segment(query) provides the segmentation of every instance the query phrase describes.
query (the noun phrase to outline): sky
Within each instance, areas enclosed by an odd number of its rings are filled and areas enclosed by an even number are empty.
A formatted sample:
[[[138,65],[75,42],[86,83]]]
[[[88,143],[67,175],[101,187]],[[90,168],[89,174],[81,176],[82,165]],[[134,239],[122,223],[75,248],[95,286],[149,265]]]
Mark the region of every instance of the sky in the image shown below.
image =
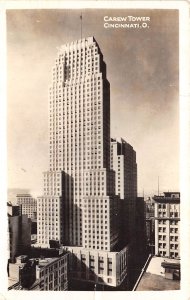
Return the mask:
[[[88,9],[82,11],[82,37],[94,36],[100,47],[107,65],[107,77],[110,83],[111,93],[111,137],[124,137],[133,147],[137,154],[138,174],[138,193],[148,195],[157,193],[159,176],[159,191],[179,191],[179,73],[178,11],[174,10],[131,10],[127,9],[119,10]],[[8,187],[29,189],[35,194],[40,195],[42,190],[42,172],[48,170],[48,87],[51,82],[51,71],[59,46],[81,38],[80,10],[35,10],[11,10],[7,11],[7,100]],[[150,18],[147,28],[104,28],[104,16],[114,17],[121,16],[142,16]]]

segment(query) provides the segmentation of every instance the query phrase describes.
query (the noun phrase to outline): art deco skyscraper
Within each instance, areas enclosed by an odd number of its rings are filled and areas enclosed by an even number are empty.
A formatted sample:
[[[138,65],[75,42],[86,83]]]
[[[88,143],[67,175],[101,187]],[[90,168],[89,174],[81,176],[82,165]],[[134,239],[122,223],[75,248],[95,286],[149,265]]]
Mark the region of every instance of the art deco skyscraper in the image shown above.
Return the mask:
[[[56,240],[72,253],[70,261],[71,277],[77,280],[84,280],[116,286],[121,284],[127,274],[127,247],[119,248],[119,223],[120,201],[119,196],[115,195],[115,171],[110,169],[110,86],[106,76],[106,66],[100,48],[93,37],[89,37],[64,45],[60,48],[53,69],[52,83],[49,90],[49,171],[44,173],[44,195],[38,198],[37,210],[38,228],[38,244],[42,246],[48,246],[50,240]]]
[[[53,70],[53,77],[49,92],[49,171],[44,173],[44,196],[38,199],[38,243],[47,245],[50,239],[56,239],[65,244],[108,250],[112,249],[117,242],[118,235],[115,226],[114,214],[109,213],[114,202],[114,173],[110,169],[110,87],[106,75],[106,66],[103,60],[103,56],[97,43],[92,37],[61,46]],[[91,232],[85,232],[87,228],[91,228],[94,232],[91,239]]]

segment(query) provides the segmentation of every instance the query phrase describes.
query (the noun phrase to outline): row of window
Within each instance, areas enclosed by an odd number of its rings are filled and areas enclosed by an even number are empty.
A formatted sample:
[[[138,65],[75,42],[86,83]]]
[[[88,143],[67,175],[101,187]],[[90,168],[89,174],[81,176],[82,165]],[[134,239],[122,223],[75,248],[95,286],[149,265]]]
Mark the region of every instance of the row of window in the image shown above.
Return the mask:
[[[30,198],[26,198],[18,199],[17,197],[17,203],[20,204],[26,204],[35,205],[36,203],[36,199]]]
[[[49,113],[50,111],[50,118],[52,115],[52,113],[57,113],[62,111],[65,112],[74,111],[78,113],[83,112],[89,111],[89,106],[91,106],[91,110],[94,111],[98,109],[101,109],[101,106],[97,106],[97,104],[100,105],[102,101],[95,101],[102,98],[100,98],[101,93],[100,90],[96,90],[98,91],[94,91],[94,93],[90,92],[90,91],[83,94],[78,93],[80,94],[72,95],[74,94],[68,95],[62,95],[56,96],[57,100],[59,96],[59,105],[57,104],[58,102],[52,101],[56,99],[54,98],[50,98],[50,108]],[[88,101],[89,99],[93,101],[89,102]],[[75,102],[77,98],[78,102]],[[87,95],[85,94],[88,93]],[[73,104],[72,102],[73,99]]]
[[[174,210],[179,208],[179,205],[173,204],[158,204],[158,208],[162,208],[166,209],[167,205],[169,205],[170,209],[173,209]]]
[[[64,90],[64,93],[70,92],[73,90],[77,91],[77,89],[84,89],[85,87],[85,91],[88,87],[93,87],[95,88],[101,84],[101,80],[102,80],[101,76],[97,76],[97,73],[94,77],[92,73],[92,75],[90,78],[88,77],[82,79],[84,80],[80,80],[69,82],[69,84],[63,87],[62,83],[55,86],[50,87],[49,92],[50,94],[57,95],[60,93],[62,93]],[[75,98],[75,103],[77,103],[78,98]],[[58,103],[58,99],[57,98],[56,103]]]
[[[96,69],[94,70],[98,70],[98,61],[94,62],[94,60],[88,61],[85,59],[84,59],[81,57],[80,61],[78,60],[75,61],[74,59],[71,61],[69,62],[68,60],[68,65],[64,64],[59,65],[59,67],[57,66],[56,70],[53,70],[53,77],[57,77],[65,73],[66,75],[67,69],[70,72],[77,71],[81,71],[87,68],[93,67],[92,68]]]
[[[178,228],[171,228],[170,226],[170,231],[169,229],[170,233],[178,233]],[[158,232],[161,232],[166,233],[166,227],[159,227],[158,230]]]
[[[66,97],[69,97],[73,95],[73,94],[79,92],[80,94],[83,90],[84,93],[89,92],[89,93],[93,91],[99,91],[101,88],[102,79],[94,78],[92,76],[92,80],[90,84],[87,84],[87,82],[79,82],[75,83],[75,85],[70,84],[69,86],[65,87],[64,87],[61,85],[52,86],[49,91],[49,95],[52,96],[57,96],[62,95],[68,100],[70,99]],[[73,102],[77,103],[78,98],[75,98]],[[70,103],[72,106],[72,102],[71,102],[67,104],[69,105]],[[56,104],[57,103],[59,102],[57,98]],[[51,105],[51,100],[50,103]],[[87,80],[88,82],[88,79]]]
[[[81,69],[79,70],[81,71],[74,71],[74,70],[70,72],[68,72],[63,75],[65,75],[64,77],[64,81],[66,81],[66,82],[74,78],[82,77],[87,75],[87,76],[91,74],[93,71],[93,73],[97,72],[98,74],[99,70],[98,67],[94,68],[93,67],[91,68],[86,69],[88,68],[83,69],[85,70]],[[59,83],[57,82],[63,81],[63,77],[61,76],[57,77],[53,76],[53,81]]]
[[[169,217],[174,218],[178,218],[179,217],[179,213],[177,212],[171,212],[169,213]],[[168,215],[166,212],[159,212],[158,215],[158,217],[167,217]]]

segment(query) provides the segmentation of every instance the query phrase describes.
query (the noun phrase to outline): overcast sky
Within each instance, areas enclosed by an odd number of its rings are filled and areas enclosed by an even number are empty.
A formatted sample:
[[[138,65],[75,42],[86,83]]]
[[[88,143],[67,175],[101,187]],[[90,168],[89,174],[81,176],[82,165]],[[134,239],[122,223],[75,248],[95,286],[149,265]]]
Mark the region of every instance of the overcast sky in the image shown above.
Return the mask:
[[[160,180],[160,191],[179,191],[179,120],[178,77],[178,12],[169,10],[92,10],[83,10],[83,37],[94,36],[100,47],[107,65],[107,77],[110,82],[111,90],[111,137],[124,137],[133,147],[137,153],[138,173],[138,191],[141,195],[144,189],[145,195],[157,191],[158,175]],[[7,48],[8,70],[8,182],[9,188],[27,188],[40,195],[42,187],[42,172],[48,170],[48,87],[51,81],[51,69],[57,54],[57,47],[80,38],[80,10],[9,10],[7,14]],[[149,28],[143,29],[104,29],[104,16],[143,16],[150,17]]]

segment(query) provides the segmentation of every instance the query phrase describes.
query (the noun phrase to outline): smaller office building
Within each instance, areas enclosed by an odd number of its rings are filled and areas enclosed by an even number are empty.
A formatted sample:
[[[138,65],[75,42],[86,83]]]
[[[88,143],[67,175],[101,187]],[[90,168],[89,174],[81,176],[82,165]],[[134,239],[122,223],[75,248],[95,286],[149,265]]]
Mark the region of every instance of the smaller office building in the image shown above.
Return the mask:
[[[155,202],[155,255],[171,258],[180,258],[180,192],[165,192],[163,196],[154,196],[153,199]]]
[[[36,219],[37,215],[37,203],[36,199],[29,194],[17,194],[16,199],[17,197],[17,204],[22,207],[22,214],[26,215],[29,217],[27,218]]]
[[[91,250],[80,247],[65,247],[70,253],[70,275],[72,280],[81,282],[89,282],[93,284],[106,285],[113,287],[119,286],[127,276],[128,254],[128,247],[123,248],[121,251],[115,252],[111,252],[99,251]]]
[[[64,291],[68,290],[68,253],[61,253],[63,254],[55,257],[42,258],[33,258],[29,259],[29,257],[25,255],[22,255],[16,258],[16,263],[9,263],[8,269],[9,271],[9,290],[13,289],[20,290],[53,291]]]

